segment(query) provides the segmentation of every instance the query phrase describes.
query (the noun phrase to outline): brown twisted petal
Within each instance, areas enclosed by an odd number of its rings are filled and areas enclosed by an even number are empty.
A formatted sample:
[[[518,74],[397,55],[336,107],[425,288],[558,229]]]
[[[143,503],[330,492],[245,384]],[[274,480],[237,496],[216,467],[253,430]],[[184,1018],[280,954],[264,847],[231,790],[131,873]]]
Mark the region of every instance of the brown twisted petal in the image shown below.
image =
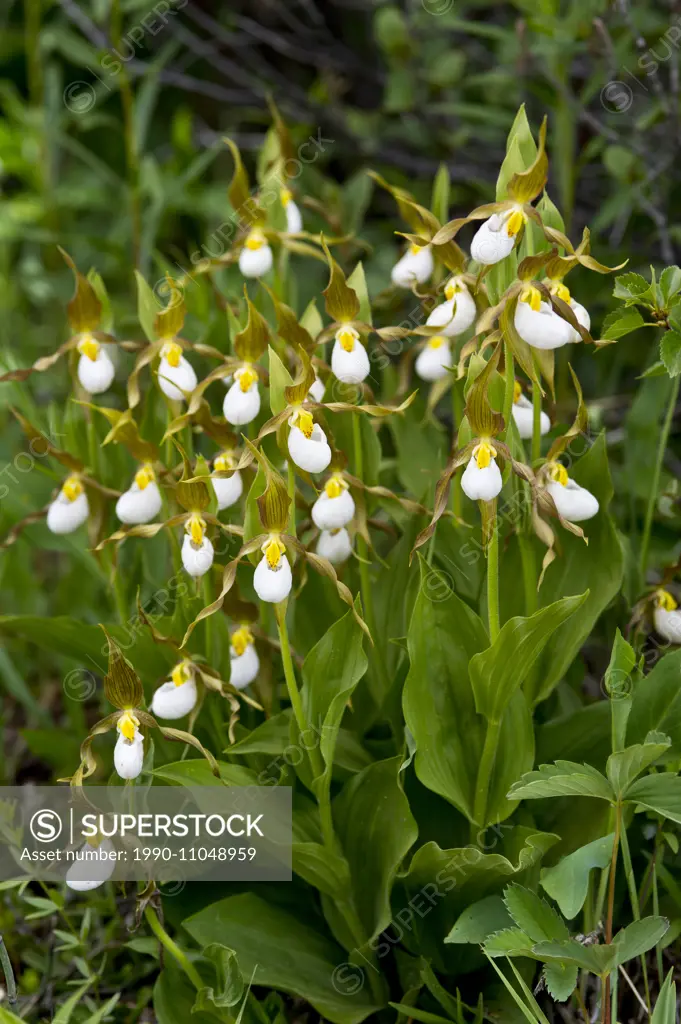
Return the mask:
[[[422,546],[429,541],[435,530],[437,523],[447,509],[452,478],[459,467],[469,459],[477,442],[472,441],[451,455],[436,485],[433,512],[431,522],[418,534],[410,555],[410,565],[416,551]]]
[[[26,527],[46,516],[49,505],[42,509],[29,514],[13,526],[0,544],[0,550],[6,549],[13,545]]]
[[[117,641],[113,638],[104,625],[100,624],[107,641],[108,653],[108,667],[104,682],[104,687],[106,698],[112,705],[120,710],[136,708],[144,699],[143,687],[139,676],[129,661],[125,658]]]

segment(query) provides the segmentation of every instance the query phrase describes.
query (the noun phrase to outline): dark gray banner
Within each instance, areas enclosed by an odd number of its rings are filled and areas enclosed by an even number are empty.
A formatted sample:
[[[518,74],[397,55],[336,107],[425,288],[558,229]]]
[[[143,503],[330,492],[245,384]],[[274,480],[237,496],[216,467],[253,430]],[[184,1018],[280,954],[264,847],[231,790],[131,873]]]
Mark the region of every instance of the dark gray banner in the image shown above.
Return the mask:
[[[291,789],[287,787],[231,787],[219,785],[199,787],[151,786],[87,786],[77,790],[67,786],[0,787],[0,881],[26,877],[53,881],[66,880],[72,888],[86,890],[109,880],[153,880],[160,882],[199,880],[241,880],[286,881],[291,879]]]

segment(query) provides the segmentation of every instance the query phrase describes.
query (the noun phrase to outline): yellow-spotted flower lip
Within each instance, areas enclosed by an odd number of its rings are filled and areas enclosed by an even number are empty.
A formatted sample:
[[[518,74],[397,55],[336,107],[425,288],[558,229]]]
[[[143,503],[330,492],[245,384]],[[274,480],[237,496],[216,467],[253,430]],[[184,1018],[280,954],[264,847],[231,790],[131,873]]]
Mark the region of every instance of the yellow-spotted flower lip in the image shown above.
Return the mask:
[[[289,426],[297,426],[307,439],[311,438],[314,428],[314,420],[312,414],[308,411],[298,406],[294,411],[289,420]]]
[[[451,278],[447,283],[444,290],[445,297],[448,302],[454,299],[457,293],[466,289],[466,284],[457,276]]]
[[[340,328],[336,334],[336,339],[341,346],[346,352],[351,353],[354,349],[356,344],[359,340],[359,334],[356,329],[349,325],[345,325]]]
[[[166,359],[170,366],[177,368],[179,366],[182,355],[182,348],[176,341],[166,341],[163,345],[161,351],[161,357]]]
[[[249,645],[253,644],[254,638],[252,633],[247,625],[243,625],[234,632],[231,637],[231,646],[236,656],[242,656]]]
[[[261,550],[265,556],[270,569],[276,569],[280,564],[281,559],[287,549],[277,534],[270,534],[266,541],[261,545]]]
[[[128,741],[132,742],[139,728],[140,723],[133,709],[126,709],[119,718],[116,724],[119,731]]]
[[[660,588],[655,592],[654,599],[656,607],[660,608],[668,612],[676,610],[678,606],[677,602],[670,592],[662,588]]]
[[[66,479],[62,487],[62,494],[71,502],[75,501],[83,492],[83,486],[78,475],[74,474]]]
[[[571,295],[567,286],[559,279],[551,279],[548,283],[550,292],[563,301],[569,304],[571,299]]]
[[[430,338],[427,344],[428,348],[436,350],[448,343],[446,337],[442,335],[437,335]]]
[[[488,439],[481,439],[473,450],[473,456],[479,469],[483,469],[488,467],[493,459],[497,457],[497,451]]]
[[[554,461],[548,464],[548,471],[550,476],[553,481],[559,483],[563,486],[567,486],[569,478],[567,470],[563,464],[557,461]]]
[[[144,490],[150,483],[154,482],[155,478],[153,467],[149,463],[145,463],[137,472],[134,478],[135,482],[140,490]]]
[[[233,453],[229,451],[223,451],[217,455],[213,461],[214,470],[222,472],[229,471],[233,469],[235,462]]]
[[[173,668],[171,675],[171,679],[176,688],[183,685],[191,680],[193,676],[193,669],[190,661],[185,659]]]
[[[506,220],[506,231],[509,236],[516,236],[526,221],[526,217],[525,213],[521,207],[515,207]]]
[[[522,396],[523,392],[522,386],[519,381],[516,380],[514,383],[514,392],[513,403],[515,404],[519,401]]]
[[[205,536],[206,522],[198,513],[193,513],[186,522],[185,526],[185,530],[191,538],[193,544],[200,548],[202,544]]]
[[[256,251],[263,247],[268,242],[264,233],[261,228],[253,228],[247,236],[244,244],[246,248],[252,251]]]
[[[88,334],[82,336],[77,345],[77,349],[80,354],[87,356],[93,363],[97,359],[100,349],[100,344]]]
[[[258,374],[256,369],[250,364],[245,364],[235,372],[234,377],[239,383],[240,388],[243,393],[247,392],[254,383],[258,381]]]
[[[537,312],[540,310],[542,298],[541,293],[535,286],[530,284],[524,288],[520,295],[520,301],[523,302],[528,303],[533,311]]]
[[[340,497],[344,490],[348,490],[348,485],[340,473],[335,473],[325,482],[324,489],[327,497],[331,499]]]

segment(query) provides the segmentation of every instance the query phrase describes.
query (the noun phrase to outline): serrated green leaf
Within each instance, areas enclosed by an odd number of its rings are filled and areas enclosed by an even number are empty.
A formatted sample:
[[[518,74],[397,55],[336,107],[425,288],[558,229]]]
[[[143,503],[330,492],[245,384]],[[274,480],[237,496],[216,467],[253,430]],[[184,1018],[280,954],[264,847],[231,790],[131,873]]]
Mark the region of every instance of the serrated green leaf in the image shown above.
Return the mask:
[[[660,343],[660,353],[661,359],[670,377],[677,377],[681,371],[681,333],[674,330],[670,330],[665,333]]]
[[[535,893],[517,883],[513,883],[504,890],[504,902],[517,927],[523,931],[531,938],[532,942],[547,941],[561,941],[569,937],[569,932],[565,923],[557,912],[545,901]]]
[[[606,339],[617,339],[626,335],[643,326],[645,322],[639,311],[636,307],[623,307],[608,314],[605,319],[600,334],[601,338]]]
[[[544,964],[542,975],[547,988],[552,998],[559,1002],[565,1002],[570,996],[576,987],[578,975],[578,968],[574,965],[566,965],[555,962]]]
[[[532,956],[532,949],[533,943],[530,937],[519,928],[507,928],[492,935],[483,943],[483,950],[489,957],[512,956]]]
[[[541,765],[538,770],[527,773],[510,788],[509,799],[534,799],[559,796],[585,796],[612,801],[615,796],[608,781],[603,775],[590,765],[560,760],[553,765]]]
[[[654,299],[654,294],[650,283],[640,275],[632,272],[615,277],[615,284],[613,292],[614,297],[622,299],[628,302],[639,302],[643,304],[653,303]]]

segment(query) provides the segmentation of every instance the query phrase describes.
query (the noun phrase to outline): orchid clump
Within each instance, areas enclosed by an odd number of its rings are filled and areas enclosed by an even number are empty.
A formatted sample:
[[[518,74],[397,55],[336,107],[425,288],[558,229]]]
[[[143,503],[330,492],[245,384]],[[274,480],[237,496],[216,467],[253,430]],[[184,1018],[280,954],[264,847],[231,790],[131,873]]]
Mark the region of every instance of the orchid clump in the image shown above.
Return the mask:
[[[678,665],[663,647],[681,643],[674,575],[679,494],[665,447],[676,418],[681,339],[681,271],[647,282],[625,273],[615,283],[626,306],[597,333],[601,302],[589,285],[611,270],[591,257],[589,230],[575,246],[550,197],[546,124],[535,137],[522,110],[513,126],[494,198],[466,216],[442,166],[430,191],[417,179],[411,191],[371,176],[395,201],[380,252],[372,252],[360,222],[346,223],[348,195],[333,181],[315,192],[316,172],[292,179],[288,133],[278,117],[250,171],[232,142],[228,248],[177,276],[159,256],[156,286],[138,272],[136,317],[118,292],[110,305],[102,279],[76,270],[76,294],[68,308],[68,397],[45,410],[19,387],[57,362],[7,372],[16,419],[41,470],[4,507],[21,510],[2,545],[37,564],[44,548],[55,571],[54,621],[42,628],[21,607],[0,617],[3,642],[24,635],[91,663],[95,689],[63,722],[80,742],[80,763],[69,782],[84,798],[93,781],[123,786],[130,800],[161,784],[241,788],[269,785],[292,790],[294,902],[271,900],[269,887],[203,894],[175,945],[163,944],[175,961],[158,991],[181,970],[197,990],[196,1001],[177,1010],[235,1018],[242,967],[258,955],[258,990],[273,982],[335,1024],[355,1024],[394,1005],[417,1020],[433,1019],[433,998],[453,1020],[495,1018],[496,1003],[472,1011],[447,994],[440,980],[466,962],[450,946],[482,944],[479,978],[501,957],[542,965],[541,1001],[558,992],[587,1018],[619,969],[622,948],[655,951],[663,933],[653,898],[672,914],[674,899],[659,892],[676,854],[667,838],[678,823],[678,749],[673,706]],[[650,406],[668,389],[657,460],[623,444],[610,403],[595,387],[598,349],[626,335],[629,324],[663,331],[660,359],[645,372]],[[390,928],[391,913],[446,880],[463,849],[467,874],[408,937]],[[65,879],[74,904],[112,876],[74,869]],[[367,986],[359,996],[334,987],[363,958]],[[90,608],[92,586],[61,598],[61,577],[78,572],[99,588]],[[632,945],[613,937],[613,917],[637,921]],[[126,899],[144,915],[161,875],[144,892],[128,889]],[[314,987],[296,973],[300,949],[317,964]],[[623,496],[627,475],[654,497],[640,516],[641,493]],[[112,307],[126,329],[114,369]],[[49,716],[58,700],[51,685],[35,706]],[[582,914],[591,927],[590,941],[569,938]],[[613,679],[619,672],[631,686],[615,708]],[[649,831],[657,836],[651,858],[641,856]],[[649,651],[664,669],[643,675]],[[109,851],[108,837],[96,835],[88,846]],[[638,598],[639,613],[628,624],[625,606]],[[631,884],[631,853],[645,873]],[[600,811],[574,810],[584,794]],[[3,666],[12,688],[22,694],[17,675]],[[630,516],[639,530],[621,543]],[[106,655],[95,622],[105,622]],[[405,252],[394,264],[395,234]],[[271,1003],[283,1020],[290,1005]],[[626,828],[640,831],[629,848]]]

